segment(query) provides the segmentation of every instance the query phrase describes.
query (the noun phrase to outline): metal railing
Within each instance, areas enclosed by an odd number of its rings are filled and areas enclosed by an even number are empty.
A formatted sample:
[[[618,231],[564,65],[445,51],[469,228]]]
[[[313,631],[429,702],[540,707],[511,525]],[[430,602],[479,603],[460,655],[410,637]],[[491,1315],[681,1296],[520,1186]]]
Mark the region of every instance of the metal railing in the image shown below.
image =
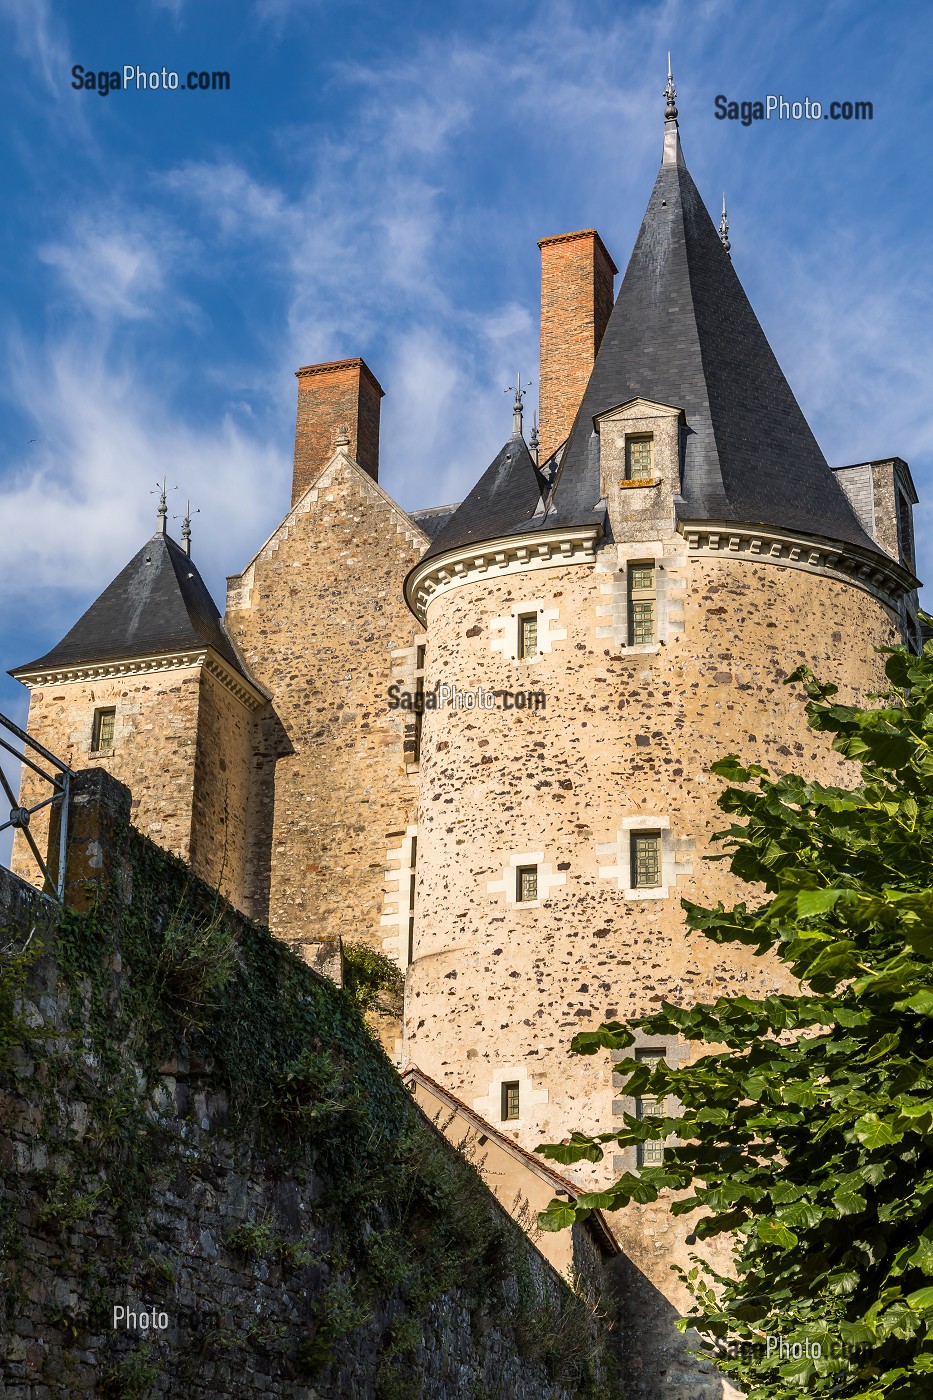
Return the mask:
[[[0,712],[0,746],[51,785],[52,794],[31,806],[22,806],[0,766],[0,784],[11,805],[9,820],[0,824],[0,832],[10,828],[23,834],[46,881],[46,893],[53,893],[58,902],[63,902],[66,862],[68,810],[71,778],[75,775],[68,767]],[[39,810],[59,804],[58,859],[55,874],[50,871],[47,859],[41,854],[30,829],[31,819]],[[22,751],[12,745],[2,732],[4,729],[15,736],[23,746]],[[53,772],[48,772],[30,754],[35,753]]]

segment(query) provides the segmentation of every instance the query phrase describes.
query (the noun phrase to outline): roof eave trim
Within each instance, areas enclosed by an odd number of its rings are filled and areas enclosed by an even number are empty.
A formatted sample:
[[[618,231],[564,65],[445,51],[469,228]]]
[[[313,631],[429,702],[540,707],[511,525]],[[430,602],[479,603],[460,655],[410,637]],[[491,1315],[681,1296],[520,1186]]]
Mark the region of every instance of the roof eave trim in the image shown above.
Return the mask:
[[[811,535],[758,524],[738,523],[734,521],[701,521],[679,520],[676,528],[685,538],[691,554],[738,556],[804,570],[857,586],[896,610],[901,599],[922,585],[911,572],[881,550],[875,551],[820,535]]]
[[[406,577],[404,591],[408,607],[420,622],[425,623],[427,607],[438,596],[461,584],[560,565],[591,562],[595,559],[596,543],[604,532],[601,523],[560,527],[498,537],[453,548],[419,562]]]
[[[39,667],[30,666],[13,669],[8,673],[31,690],[50,685],[107,681],[137,675],[203,667],[251,710],[259,710],[270,699],[257,685],[245,677],[212,647],[206,645],[141,656],[111,658],[94,662],[79,662]]]

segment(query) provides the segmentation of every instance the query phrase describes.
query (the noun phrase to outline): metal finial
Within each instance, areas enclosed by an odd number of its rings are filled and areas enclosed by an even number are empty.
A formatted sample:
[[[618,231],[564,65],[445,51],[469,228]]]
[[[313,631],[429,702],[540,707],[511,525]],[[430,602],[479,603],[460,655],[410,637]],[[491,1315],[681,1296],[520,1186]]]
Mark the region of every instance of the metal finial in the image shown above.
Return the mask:
[[[720,240],[727,254],[730,254],[731,246],[729,235],[729,231],[725,195],[723,192],[722,209],[722,216],[719,228],[719,234]]]
[[[666,98],[666,104],[665,121],[677,121],[678,112],[675,101],[676,97],[676,93],[672,74],[670,52],[668,52],[668,69],[667,82],[664,94]]]
[[[513,407],[513,436],[522,436],[522,424],[523,408],[522,399],[532,381],[522,386],[520,373],[517,378],[517,385],[508,387],[504,392],[509,393],[514,392],[515,396]]]
[[[539,462],[539,439],[537,423],[537,414],[533,414],[533,426],[530,438],[529,448],[536,466]]]
[[[192,513],[190,504],[190,500],[186,500],[186,513],[183,519],[181,533],[183,547],[186,554],[190,557],[191,553],[191,523]],[[198,507],[193,513],[196,514],[201,513]],[[179,519],[175,515],[172,519]]]
[[[156,482],[156,489],[149,494],[159,494],[159,504],[157,515],[156,533],[166,534],[167,498],[166,480],[164,477],[162,482]],[[173,491],[179,489],[175,486],[168,489]]]

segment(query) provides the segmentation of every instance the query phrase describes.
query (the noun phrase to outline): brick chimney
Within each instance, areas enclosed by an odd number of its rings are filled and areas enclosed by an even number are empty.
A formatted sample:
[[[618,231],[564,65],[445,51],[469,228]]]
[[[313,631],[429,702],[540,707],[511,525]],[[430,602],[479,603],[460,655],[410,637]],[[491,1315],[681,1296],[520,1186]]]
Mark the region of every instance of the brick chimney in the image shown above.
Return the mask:
[[[380,401],[384,392],[363,359],[358,358],[303,367],[296,371],[298,382],[298,399],[292,501],[293,505],[323,469],[333,454],[337,437],[346,431],[349,453],[374,480],[378,480]]]
[[[613,306],[613,279],[618,270],[595,228],[541,239],[542,273],[539,391],[539,461],[545,461],[568,435],[582,398]]]

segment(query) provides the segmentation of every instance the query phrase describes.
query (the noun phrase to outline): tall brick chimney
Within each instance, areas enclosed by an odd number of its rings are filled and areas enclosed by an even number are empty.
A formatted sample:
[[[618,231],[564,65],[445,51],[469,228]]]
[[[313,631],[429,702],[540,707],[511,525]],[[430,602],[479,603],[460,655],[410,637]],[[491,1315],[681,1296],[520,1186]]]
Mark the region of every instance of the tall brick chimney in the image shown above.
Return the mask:
[[[380,401],[384,392],[363,359],[357,358],[303,367],[296,371],[298,382],[298,399],[292,501],[293,505],[322,470],[333,454],[336,436],[345,428],[349,441],[348,452],[374,480],[378,480]]]
[[[539,393],[539,459],[543,463],[566,438],[578,409],[613,306],[613,279],[618,270],[595,228],[541,239],[538,244],[541,250],[542,270]]]

